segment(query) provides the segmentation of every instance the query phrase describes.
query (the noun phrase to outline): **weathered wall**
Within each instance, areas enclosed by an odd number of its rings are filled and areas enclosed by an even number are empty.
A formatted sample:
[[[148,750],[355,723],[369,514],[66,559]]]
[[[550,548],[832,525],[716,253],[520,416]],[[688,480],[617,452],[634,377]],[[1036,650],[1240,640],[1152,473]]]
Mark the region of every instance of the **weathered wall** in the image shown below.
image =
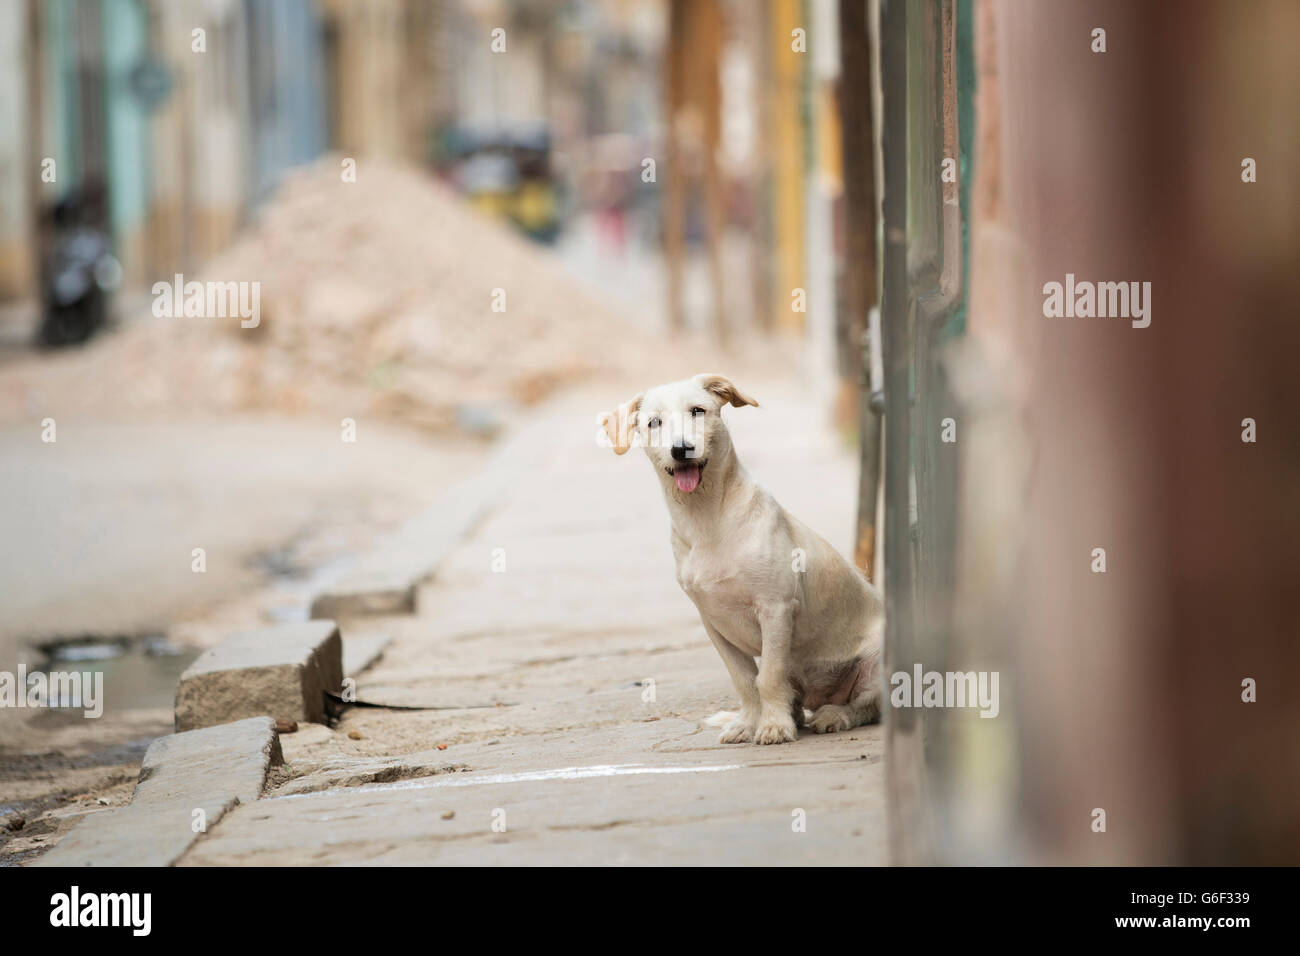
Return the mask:
[[[1005,665],[1013,680],[1003,684],[1005,723],[969,748],[952,791],[988,810],[955,835],[1000,834],[999,846],[1019,842],[1021,858],[1088,863],[1293,863],[1300,858],[1300,757],[1295,746],[1300,698],[1288,688],[1300,665],[1293,581],[1300,530],[1300,433],[1296,433],[1294,387],[1300,344],[1296,317],[1300,140],[1295,124],[1300,86],[1289,48],[1300,29],[1300,8],[1286,2],[1241,6],[1189,1],[1173,17],[1160,5],[1113,2],[1033,4],[978,0],[979,93],[969,349],[958,364],[966,413],[958,617],[964,642]],[[1086,279],[1151,282],[1151,326],[1137,329],[1121,318],[1045,318],[1043,286],[1071,274]],[[1242,182],[1242,158],[1258,160],[1258,183]],[[1258,681],[1258,703],[1241,701],[1244,678]],[[1258,442],[1242,442],[1243,418],[1258,422]],[[1095,27],[1106,29],[1107,52],[1090,50]],[[1093,548],[1106,548],[1107,571],[1093,572]],[[1107,811],[1107,832],[1091,829],[1096,807]],[[987,857],[972,840],[955,850],[969,858]],[[1000,786],[991,765],[1019,783],[1012,793]]]

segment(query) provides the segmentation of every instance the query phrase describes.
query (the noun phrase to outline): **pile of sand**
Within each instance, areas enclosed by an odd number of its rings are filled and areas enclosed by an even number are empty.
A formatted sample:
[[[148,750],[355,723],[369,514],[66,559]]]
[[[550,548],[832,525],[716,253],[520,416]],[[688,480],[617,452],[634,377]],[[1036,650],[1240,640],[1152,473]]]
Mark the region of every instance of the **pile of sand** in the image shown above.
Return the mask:
[[[0,393],[33,410],[113,414],[119,411],[158,412],[167,416],[227,412],[323,413],[336,418],[371,416],[438,429],[471,423],[499,409],[538,401],[558,387],[599,371],[618,371],[645,345],[623,319],[595,301],[549,254],[504,226],[479,216],[443,185],[417,170],[374,162],[361,163],[356,183],[342,182],[337,159],[328,158],[293,173],[231,248],[186,280],[260,283],[260,324],[242,329],[239,317],[145,317],[78,350],[12,366],[0,373]]]

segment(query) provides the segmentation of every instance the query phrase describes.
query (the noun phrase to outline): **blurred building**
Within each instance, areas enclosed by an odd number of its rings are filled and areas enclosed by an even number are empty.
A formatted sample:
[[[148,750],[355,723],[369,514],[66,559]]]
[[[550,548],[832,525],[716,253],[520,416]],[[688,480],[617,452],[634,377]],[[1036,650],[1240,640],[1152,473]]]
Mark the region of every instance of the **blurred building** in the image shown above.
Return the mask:
[[[421,0],[351,3],[333,0],[2,0],[0,9],[0,174],[0,299],[31,296],[36,288],[43,210],[79,187],[100,182],[108,194],[105,228],[110,232],[129,283],[195,266],[224,245],[287,170],[332,148],[346,154],[421,160],[430,155],[437,118],[439,77],[435,69],[445,4]]]

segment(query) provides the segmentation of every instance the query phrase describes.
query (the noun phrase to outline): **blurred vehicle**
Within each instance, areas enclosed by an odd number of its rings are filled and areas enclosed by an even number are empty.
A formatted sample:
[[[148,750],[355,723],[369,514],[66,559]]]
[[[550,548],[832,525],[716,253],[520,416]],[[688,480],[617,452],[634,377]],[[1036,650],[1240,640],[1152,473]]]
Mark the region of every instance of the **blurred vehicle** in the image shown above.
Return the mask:
[[[102,226],[103,190],[95,186],[87,186],[61,199],[51,210],[52,233],[42,264],[42,319],[38,332],[38,344],[54,347],[83,343],[107,322],[111,294],[121,283],[122,267],[112,252],[109,235]]]
[[[452,179],[474,207],[492,216],[508,220],[533,239],[550,244],[559,236],[561,220],[558,183],[550,165],[550,134],[541,126],[512,129],[474,129],[462,127],[452,130],[448,138],[448,154],[453,168]]]

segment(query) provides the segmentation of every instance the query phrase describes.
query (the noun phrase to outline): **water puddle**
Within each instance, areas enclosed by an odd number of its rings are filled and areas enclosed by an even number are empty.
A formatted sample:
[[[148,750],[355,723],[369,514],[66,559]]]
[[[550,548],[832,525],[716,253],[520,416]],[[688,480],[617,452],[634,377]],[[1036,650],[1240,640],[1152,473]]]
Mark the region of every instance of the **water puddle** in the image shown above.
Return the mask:
[[[161,635],[129,636],[88,635],[72,638],[60,638],[38,645],[47,660],[39,669],[48,672],[78,672],[84,674],[103,673],[104,710],[111,712],[127,710],[173,708],[176,685],[183,670],[198,656],[198,652],[178,648]],[[62,708],[80,708],[82,701],[60,701]]]

